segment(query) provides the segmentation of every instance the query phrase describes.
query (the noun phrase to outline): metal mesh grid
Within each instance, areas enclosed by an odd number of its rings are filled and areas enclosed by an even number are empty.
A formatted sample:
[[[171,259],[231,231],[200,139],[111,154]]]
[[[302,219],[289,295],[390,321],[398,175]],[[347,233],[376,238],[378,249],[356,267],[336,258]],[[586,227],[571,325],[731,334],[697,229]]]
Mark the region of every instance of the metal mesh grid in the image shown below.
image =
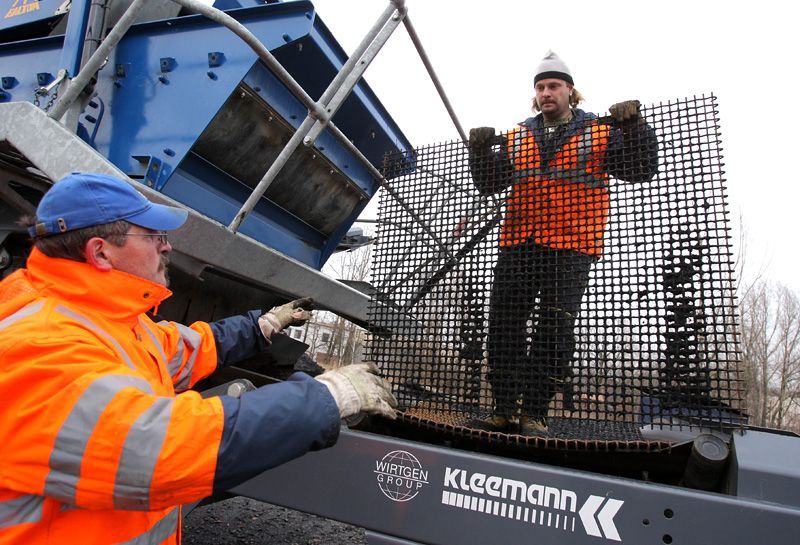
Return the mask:
[[[742,397],[732,257],[715,96],[704,96],[641,107],[644,123],[613,124],[608,116],[549,128],[537,126],[501,134],[482,147],[458,141],[426,146],[406,156],[386,157],[385,176],[394,180],[380,198],[378,240],[374,254],[373,281],[378,293],[369,310],[370,321],[386,333],[370,338],[366,356],[380,365],[408,416],[438,414],[457,425],[477,428],[521,425],[520,431],[567,438],[588,428],[601,430],[595,439],[640,440],[639,425],[718,427],[742,424]]]

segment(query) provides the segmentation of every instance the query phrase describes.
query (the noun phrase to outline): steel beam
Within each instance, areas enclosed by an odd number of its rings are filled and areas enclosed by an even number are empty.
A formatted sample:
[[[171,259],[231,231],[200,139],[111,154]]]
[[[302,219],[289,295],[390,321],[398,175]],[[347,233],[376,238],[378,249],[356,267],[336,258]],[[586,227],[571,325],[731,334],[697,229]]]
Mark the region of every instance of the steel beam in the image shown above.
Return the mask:
[[[744,497],[700,491],[479,454],[344,429],[336,446],[311,454],[264,473],[231,491],[236,494],[364,527],[375,543],[420,543],[444,545],[483,545],[490,543],[582,544],[593,545],[605,543],[707,545],[794,544],[800,524],[800,492],[795,481],[800,473],[795,463],[782,465],[782,472],[759,475],[763,482],[770,481],[767,491],[779,486],[783,491],[774,497]],[[762,459],[748,462],[769,468],[763,457],[775,456],[774,434],[750,431],[733,439],[740,442],[740,454],[753,450],[741,444],[756,445]],[[800,437],[780,440],[780,448],[800,449]],[[781,485],[787,471],[792,474],[792,479]]]
[[[362,325],[367,323],[367,296],[339,282],[244,235],[233,233],[221,224],[190,210],[189,218],[185,226],[169,236],[175,252],[185,257],[174,262],[192,261],[201,266],[210,266],[289,297],[312,296],[321,308],[327,309]],[[185,207],[140,183],[131,180],[115,166],[75,135],[30,103],[17,102],[0,105],[0,140],[8,141],[36,168],[52,180],[56,180],[73,171],[88,171],[105,173],[127,180],[152,201],[178,207]]]

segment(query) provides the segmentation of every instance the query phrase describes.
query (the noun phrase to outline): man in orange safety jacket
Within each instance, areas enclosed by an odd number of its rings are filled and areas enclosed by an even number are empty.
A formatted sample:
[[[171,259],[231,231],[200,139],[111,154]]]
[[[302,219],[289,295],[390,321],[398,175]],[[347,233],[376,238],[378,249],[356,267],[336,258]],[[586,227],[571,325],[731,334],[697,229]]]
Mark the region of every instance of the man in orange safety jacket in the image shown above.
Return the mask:
[[[146,313],[170,295],[167,285],[168,231],[183,225],[187,211],[149,202],[127,182],[102,174],[74,173],[55,183],[42,199],[28,229],[35,242],[26,266],[0,282],[0,544],[112,544],[177,544],[180,540],[180,506],[229,488],[308,451],[331,446],[338,437],[341,418],[363,411],[393,418],[395,401],[374,365],[353,365],[312,378],[297,372],[286,381],[244,393],[239,398],[220,396],[205,399],[189,388],[221,366],[231,364],[265,350],[273,334],[309,319],[308,299],[295,301],[263,313],[256,311],[212,323],[153,322]]]
[[[625,181],[642,183],[651,180],[658,168],[658,144],[654,131],[642,120],[638,101],[625,101],[609,108],[614,124],[601,123],[595,115],[576,108],[582,97],[575,87],[570,70],[554,52],[548,52],[535,72],[533,110],[541,113],[523,122],[499,142],[494,128],[484,127],[470,130],[469,157],[474,184],[482,196],[496,194],[510,188],[505,199],[505,213],[499,236],[499,251],[494,273],[489,316],[488,354],[489,374],[495,405],[493,414],[481,423],[495,430],[518,429],[524,434],[547,434],[547,407],[560,386],[568,405],[571,398],[570,377],[571,361],[575,347],[574,326],[592,266],[602,254],[604,234],[609,214],[609,175]]]

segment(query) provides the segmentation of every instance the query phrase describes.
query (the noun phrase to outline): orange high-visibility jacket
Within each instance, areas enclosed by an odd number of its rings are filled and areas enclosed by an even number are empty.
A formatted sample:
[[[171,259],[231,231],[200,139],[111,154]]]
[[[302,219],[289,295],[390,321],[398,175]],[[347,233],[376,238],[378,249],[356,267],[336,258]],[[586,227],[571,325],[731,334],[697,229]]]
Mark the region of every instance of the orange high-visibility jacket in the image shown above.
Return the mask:
[[[536,243],[553,249],[567,249],[598,256],[602,253],[604,233],[609,211],[608,174],[604,170],[604,161],[611,128],[592,119],[568,138],[547,164],[543,163],[537,141],[532,131],[524,126],[509,132],[506,139],[506,150],[515,170],[515,182],[506,200],[506,213],[500,233],[500,247],[514,246],[532,240]]]
[[[209,324],[197,323],[189,327],[173,323],[154,323],[144,313],[171,294],[165,287],[119,271],[101,272],[84,263],[47,257],[34,249],[25,270],[19,270],[0,284],[0,544],[15,543],[125,543],[148,544],[179,542],[179,505],[206,497],[212,490],[224,419],[221,398],[202,399],[198,392],[184,391],[218,367],[215,343]]]

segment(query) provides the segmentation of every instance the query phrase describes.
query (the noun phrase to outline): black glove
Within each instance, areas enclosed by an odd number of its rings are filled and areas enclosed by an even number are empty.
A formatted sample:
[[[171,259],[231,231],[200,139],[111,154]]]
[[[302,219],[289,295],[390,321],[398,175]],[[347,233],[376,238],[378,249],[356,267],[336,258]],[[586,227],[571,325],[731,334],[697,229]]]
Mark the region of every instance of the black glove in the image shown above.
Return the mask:
[[[639,100],[629,100],[614,104],[609,109],[609,111],[614,120],[620,123],[628,123],[641,121],[640,104]]]
[[[492,127],[480,127],[476,128],[470,129],[469,136],[469,146],[470,150],[485,150],[491,147],[495,138],[495,129]]]

